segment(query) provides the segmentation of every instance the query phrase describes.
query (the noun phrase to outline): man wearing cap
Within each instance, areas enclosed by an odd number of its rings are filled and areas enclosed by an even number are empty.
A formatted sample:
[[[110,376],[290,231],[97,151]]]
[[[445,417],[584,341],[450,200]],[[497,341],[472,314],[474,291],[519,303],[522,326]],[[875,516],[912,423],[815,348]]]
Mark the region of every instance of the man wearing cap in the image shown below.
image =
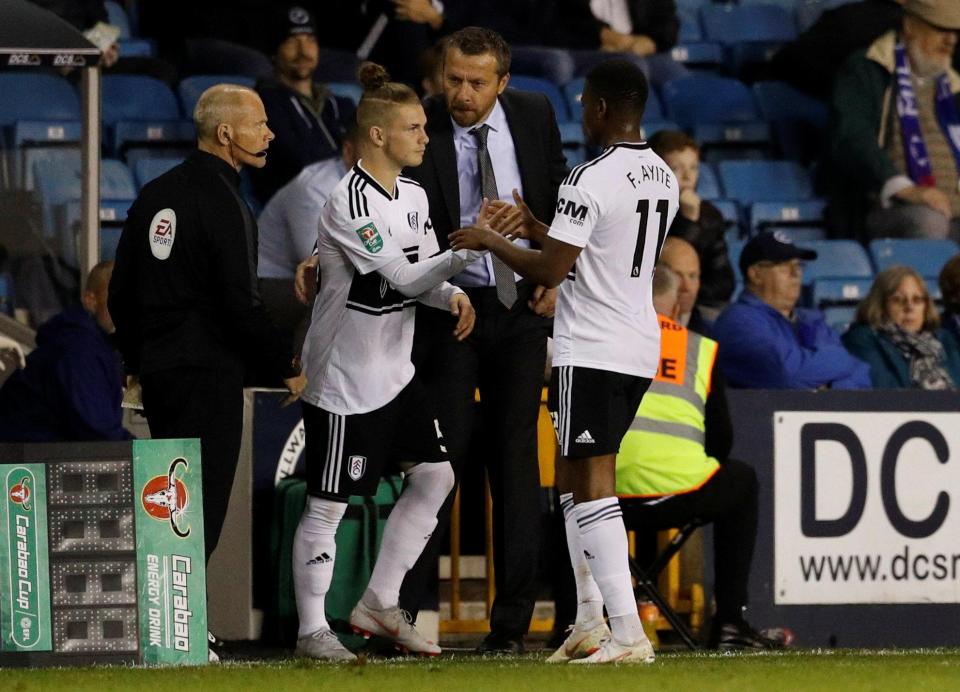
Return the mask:
[[[743,249],[740,258],[740,269],[745,281],[745,288],[736,301],[723,312],[714,325],[713,336],[720,344],[719,365],[731,386],[745,388],[788,389],[870,389],[869,367],[844,349],[837,333],[828,327],[821,311],[796,307],[801,292],[803,268],[802,261],[816,259],[816,252],[795,246],[783,234],[765,232],[751,239]]]
[[[312,79],[319,60],[319,51],[313,19],[309,11],[299,6],[290,6],[275,14],[270,33],[275,73],[273,77],[259,80],[255,88],[264,103],[270,125],[276,136],[270,150],[270,166],[251,171],[254,193],[264,205],[276,191],[296,176],[307,165],[327,158],[339,156],[345,124],[354,116],[355,106],[349,99],[333,95],[327,86]]]
[[[846,234],[865,231],[867,237],[960,237],[960,136],[950,135],[960,130],[960,75],[950,67],[960,28],[960,4],[954,0],[905,0],[901,26],[882,35],[865,50],[852,55],[837,76],[833,94],[833,122],[829,140],[830,173],[834,176],[830,212],[831,223]]]

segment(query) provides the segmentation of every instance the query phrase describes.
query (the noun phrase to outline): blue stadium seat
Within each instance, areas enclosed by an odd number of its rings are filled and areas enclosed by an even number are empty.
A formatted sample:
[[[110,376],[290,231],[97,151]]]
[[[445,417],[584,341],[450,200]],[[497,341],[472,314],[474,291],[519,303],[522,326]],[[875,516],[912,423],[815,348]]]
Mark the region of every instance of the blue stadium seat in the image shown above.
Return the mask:
[[[718,165],[720,180],[727,197],[738,200],[741,204],[749,204],[766,201],[797,201],[811,199],[813,195],[813,185],[809,174],[805,168],[793,161],[754,161],[721,161]]]
[[[823,311],[826,322],[838,334],[843,335],[848,329],[855,319],[856,308],[851,306],[835,306],[825,308]]]
[[[582,111],[581,100],[585,79],[583,76],[572,80],[563,86],[562,89],[566,102],[571,121],[579,121]]]
[[[828,121],[828,110],[825,104],[783,82],[772,81],[754,83],[753,89],[760,111],[764,119],[773,124],[782,155],[789,159],[808,160],[815,157],[823,141]]]
[[[870,242],[869,249],[878,272],[896,264],[911,266],[924,277],[937,278],[943,266],[949,259],[960,251],[960,247],[952,240],[914,239],[879,239]]]
[[[739,268],[739,259],[747,240],[743,238],[728,237],[727,240],[728,255],[730,262],[734,269],[735,278],[740,282],[744,281]]]
[[[773,225],[769,227],[771,231],[778,231],[791,240],[795,244],[803,245],[810,242],[823,240],[827,239],[826,231],[823,227],[817,226],[783,226]]]
[[[723,196],[721,190],[713,165],[705,162],[701,162],[699,168],[699,176],[696,191],[699,196],[703,199],[710,200],[718,200]]]
[[[51,74],[39,73],[20,73],[0,72],[0,126],[7,127],[12,126],[16,121],[29,120],[81,120],[81,112],[79,95],[66,79]]]
[[[675,130],[680,129],[678,125],[672,121],[666,120],[645,120],[641,123],[640,134],[645,139],[651,137],[658,132],[662,130]]]
[[[151,77],[134,75],[105,75],[103,79],[103,97],[102,120],[108,131],[113,152],[118,152],[129,143],[189,142],[193,140],[192,123],[181,119],[178,102],[174,93],[163,81]]]
[[[134,179],[139,190],[147,183],[165,173],[177,165],[182,162],[183,158],[144,158],[137,161],[133,166]]]
[[[0,272],[0,313],[12,317],[14,308],[14,285],[12,276],[7,272]]]
[[[874,274],[872,265],[865,249],[858,242],[850,240],[824,240],[804,243],[804,247],[815,250],[818,254],[818,259],[806,262],[804,274],[804,284],[808,285],[820,278],[862,278],[871,279]]]
[[[101,246],[100,261],[114,258],[119,235],[133,200],[102,200],[99,207]],[[58,235],[60,254],[61,259],[70,266],[78,266],[78,235],[81,224],[81,205],[79,200],[71,200],[63,205],[59,217],[63,227]]]
[[[709,200],[720,212],[725,221],[736,225],[738,234],[741,234],[740,223],[740,211],[739,204],[734,200],[728,199]]]
[[[584,138],[580,122],[559,123],[560,136],[568,166],[572,167],[584,162],[586,158],[586,150],[584,144]]]
[[[106,0],[103,4],[107,12],[108,19],[108,23],[118,27],[120,31],[119,39],[129,39],[132,34],[128,15],[123,7],[118,3],[113,0]]]
[[[791,12],[782,7],[768,4],[749,5],[711,4],[702,7],[700,11],[702,28],[707,39],[729,45],[753,42],[785,42],[793,40],[796,36],[796,26]]]
[[[34,177],[41,204],[44,230],[47,235],[53,235],[66,229],[64,204],[81,198],[81,173],[79,152],[76,152],[76,158],[66,166],[63,162],[39,161],[35,164]],[[100,185],[101,205],[108,201],[132,201],[136,195],[136,188],[130,171],[122,161],[105,159],[101,162]]]
[[[245,76],[254,80],[262,77],[266,78],[273,75],[274,69],[271,60],[261,51],[249,46],[225,40],[213,38],[187,38],[185,44],[185,63],[187,67],[187,73],[199,75],[220,75]],[[321,66],[332,60],[339,60],[340,51],[333,51],[325,49],[320,51],[320,62]],[[355,68],[347,77],[317,77],[323,81],[349,81],[356,78]],[[238,84],[237,79],[227,80]],[[330,53],[337,53],[336,58]],[[357,58],[353,56],[355,63]]]
[[[82,129],[79,121],[24,120],[15,122],[12,127],[11,145],[14,156],[13,173],[16,186],[22,189],[33,190],[33,163],[38,160],[68,158],[74,154],[69,153],[71,149],[75,151],[80,142]]]
[[[123,39],[118,41],[119,54],[123,57],[153,57],[156,53],[156,49],[153,41],[146,39]]]
[[[348,98],[353,102],[355,106],[358,105],[363,93],[363,89],[359,84],[351,82],[332,82],[325,84],[335,96]]]
[[[680,25],[678,37],[679,42],[684,43],[697,42],[701,41],[703,36],[700,24],[698,11],[695,8],[679,6],[677,14],[680,21]]]
[[[668,81],[663,86],[662,90],[667,116],[686,128],[703,123],[747,123],[759,121],[760,115],[751,92],[747,86],[735,79],[699,74]]]
[[[570,119],[565,98],[559,87],[548,80],[541,78],[522,75],[512,75],[508,86],[515,89],[542,93],[548,97],[555,112],[558,123]]]
[[[858,303],[866,297],[874,280],[867,278],[851,278],[820,278],[813,281],[811,293],[813,306],[822,309],[828,305],[853,304]]]
[[[751,205],[749,214],[752,233],[774,226],[778,227],[794,225],[801,226],[814,226],[823,222],[823,215],[825,204],[824,200],[809,200],[807,201],[773,202],[758,202]]]
[[[256,82],[255,78],[243,75],[205,74],[207,75],[197,75],[185,78],[178,84],[178,91],[182,112],[184,117],[192,120],[194,107],[199,98],[206,89],[217,84],[224,83],[236,84],[253,88]]]
[[[715,42],[693,41],[683,41],[672,48],[670,52],[674,61],[682,63],[688,67],[697,67],[707,69],[721,65],[724,61],[724,54],[722,46]]]

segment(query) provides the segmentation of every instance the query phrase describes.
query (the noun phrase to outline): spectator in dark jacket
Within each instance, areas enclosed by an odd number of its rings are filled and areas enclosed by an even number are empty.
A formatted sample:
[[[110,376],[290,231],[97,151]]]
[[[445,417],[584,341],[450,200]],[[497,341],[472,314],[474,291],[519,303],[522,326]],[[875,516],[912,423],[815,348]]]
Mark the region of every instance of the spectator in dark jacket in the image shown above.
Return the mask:
[[[696,190],[699,179],[699,148],[695,140],[683,132],[674,130],[662,130],[649,139],[650,146],[670,167],[676,176],[680,187],[680,209],[669,231],[669,237],[677,237],[687,241],[696,249],[700,260],[700,281],[699,304],[709,308],[722,308],[730,299],[736,283],[724,236],[727,225],[719,210],[709,202],[701,199]]]
[[[960,384],[960,347],[952,334],[940,327],[940,319],[923,279],[913,268],[896,264],[878,274],[868,295],[860,304],[857,311],[856,322],[843,337],[843,343],[852,354],[869,364],[871,380],[875,388],[912,388],[932,390],[955,390]]]
[[[354,116],[355,106],[350,100],[333,95],[325,85],[313,81],[313,74],[318,64],[319,52],[312,16],[302,7],[293,6],[286,9],[275,19],[276,51],[274,57],[276,71],[274,78],[259,81],[256,88],[264,104],[270,128],[276,135],[269,152],[269,165],[259,169],[251,169],[254,193],[264,205],[274,193],[298,174],[307,165],[327,158],[339,156],[345,122]]]
[[[107,306],[107,289],[113,267],[112,261],[99,264],[91,271],[81,305],[69,308],[42,325],[37,332],[37,348],[27,356],[25,368],[14,373],[0,390],[0,442],[44,442],[130,439],[131,435],[123,428],[121,407],[123,374],[120,359],[109,339],[113,325]]]

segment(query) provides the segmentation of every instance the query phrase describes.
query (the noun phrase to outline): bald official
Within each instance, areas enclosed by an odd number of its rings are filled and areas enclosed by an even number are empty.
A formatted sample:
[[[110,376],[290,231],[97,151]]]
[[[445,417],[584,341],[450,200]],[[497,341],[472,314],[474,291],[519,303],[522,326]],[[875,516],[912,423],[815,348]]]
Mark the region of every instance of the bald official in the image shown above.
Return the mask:
[[[665,266],[677,275],[679,280],[677,321],[683,325],[698,331],[697,324],[691,327],[689,323],[693,317],[701,283],[700,272],[700,261],[695,247],[687,241],[678,237],[668,236],[664,243],[659,262],[658,271],[660,266]]]
[[[218,543],[237,464],[242,430],[242,390],[246,373],[254,370],[298,396],[306,384],[288,346],[265,312],[257,288],[257,225],[239,190],[239,172],[243,166],[263,167],[272,137],[261,100],[251,89],[222,83],[203,92],[193,113],[198,134],[198,147],[184,162],[146,185],[130,210],[119,244],[113,277],[109,289],[109,306],[127,373],[140,378],[145,412],[153,438],[197,438],[201,440],[205,545],[208,559]]]

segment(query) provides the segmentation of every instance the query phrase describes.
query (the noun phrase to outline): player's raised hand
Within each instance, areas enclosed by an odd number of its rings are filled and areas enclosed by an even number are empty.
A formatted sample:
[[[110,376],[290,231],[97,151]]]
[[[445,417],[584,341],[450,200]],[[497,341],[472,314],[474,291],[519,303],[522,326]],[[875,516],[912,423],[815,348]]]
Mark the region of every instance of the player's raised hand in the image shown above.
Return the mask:
[[[467,338],[474,328],[476,313],[468,297],[465,293],[457,293],[450,299],[450,310],[452,315],[458,317],[458,321],[453,333],[455,337],[458,341],[462,341]]]
[[[538,220],[521,197],[518,190],[514,189],[512,193],[516,204],[516,208],[519,214],[519,220],[515,228],[512,232],[511,237],[531,239],[538,242],[542,242],[542,237],[547,234],[549,227]]]
[[[310,305],[316,297],[317,289],[317,267],[320,259],[316,256],[311,256],[300,263],[296,269],[294,291],[297,299],[305,305]]]
[[[488,227],[472,226],[460,229],[448,235],[448,239],[452,250],[456,251],[461,250],[485,250],[489,248],[492,240],[500,236]]]

